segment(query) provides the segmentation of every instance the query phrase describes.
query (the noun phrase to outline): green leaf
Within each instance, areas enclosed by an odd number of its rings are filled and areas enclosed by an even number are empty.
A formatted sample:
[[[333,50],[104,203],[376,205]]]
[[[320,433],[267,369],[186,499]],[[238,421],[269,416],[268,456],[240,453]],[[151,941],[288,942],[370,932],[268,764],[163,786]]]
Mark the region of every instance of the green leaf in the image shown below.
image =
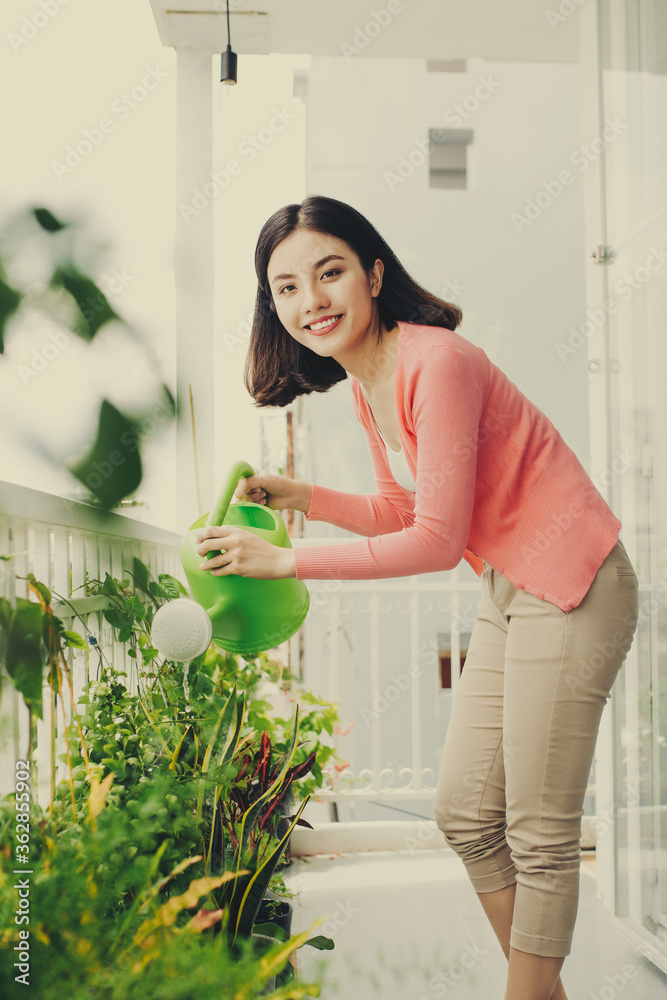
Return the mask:
[[[150,574],[148,569],[142,561],[136,557],[133,558],[133,574],[135,582],[138,587],[146,592],[149,586]]]
[[[0,268],[0,354],[4,353],[4,337],[6,325],[13,314],[17,311],[22,299],[21,294],[5,282],[2,270]]]
[[[234,941],[236,936],[247,937],[252,931],[253,922],[275,869],[283,854],[288,840],[309,800],[309,795],[303,801],[290,825],[276,845],[274,849],[267,852],[259,866],[247,876],[240,876],[233,889],[232,897],[229,903],[230,925]]]
[[[158,578],[161,586],[168,598],[175,599],[180,595],[189,596],[187,589],[178,579],[169,574],[160,574]]]
[[[48,587],[41,582],[37,581],[33,573],[28,573],[28,579],[33,588],[38,592],[45,604],[50,605],[52,596]]]
[[[0,626],[9,629],[10,624],[13,611],[12,606],[6,598],[0,596]]]
[[[112,609],[106,609],[103,613],[105,618],[109,624],[116,628],[121,628],[129,623],[132,624],[132,620],[122,611],[113,607]]]
[[[88,643],[77,633],[73,631],[65,630],[62,634],[67,646],[75,648],[86,649],[88,648]]]
[[[253,933],[263,934],[276,940],[284,941],[287,940],[288,936],[284,928],[270,921],[259,923],[255,922],[253,925]]]
[[[88,340],[92,340],[101,327],[109,322],[120,318],[117,313],[113,310],[105,296],[92,279],[83,274],[71,263],[55,270],[50,283],[52,287],[62,287],[73,297],[77,304],[84,322],[77,324],[73,332]]]
[[[122,643],[128,641],[132,635],[133,627],[132,620],[123,624],[119,630],[118,641]]]
[[[67,223],[60,222],[49,210],[42,207],[37,207],[33,209],[33,214],[41,227],[46,231],[52,233],[60,231],[67,226]]]
[[[118,594],[118,589],[115,582],[108,572],[106,572],[104,581],[101,587],[102,593],[109,595],[114,595],[114,596]]]
[[[132,422],[107,400],[103,400],[100,410],[97,438],[90,451],[82,460],[68,464],[69,469],[76,478],[85,485],[106,509],[119,505],[120,501],[135,491],[141,483],[142,469],[138,446],[138,432],[136,423]]]
[[[335,943],[333,939],[322,935],[318,935],[304,942],[304,945],[309,945],[319,950],[331,950],[335,948]]]
[[[141,600],[136,596],[134,596],[124,602],[125,610],[132,616],[139,621],[143,620],[145,616],[145,608]]]
[[[30,705],[37,716],[42,719],[42,682],[44,663],[42,636],[42,611],[39,604],[17,598],[9,629],[6,656],[7,672],[12,679],[15,687],[23,696],[26,705]]]

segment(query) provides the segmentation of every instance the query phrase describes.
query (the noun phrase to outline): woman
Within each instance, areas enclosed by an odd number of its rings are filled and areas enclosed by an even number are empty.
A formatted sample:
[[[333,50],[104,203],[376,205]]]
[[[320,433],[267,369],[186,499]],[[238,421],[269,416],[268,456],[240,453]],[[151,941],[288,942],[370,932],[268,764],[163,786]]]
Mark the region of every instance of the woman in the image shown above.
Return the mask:
[[[242,481],[238,493],[275,509],[291,508],[368,537],[338,545],[281,549],[236,526],[202,529],[198,553],[221,552],[201,565],[216,575],[236,574],[259,578],[341,579],[382,578],[453,569],[464,556],[482,579],[481,602],[447,732],[435,802],[435,817],[446,839],[461,858],[508,959],[507,1000],[563,1000],[566,996],[558,974],[570,948],[578,901],[580,818],[602,710],[631,643],[637,619],[637,578],[619,537],[620,524],[549,420],[475,347],[455,332],[462,311],[425,291],[408,275],[375,228],[353,208],[330,198],[315,196],[278,210],[263,227],[256,247],[257,297],[246,374],[247,387],[258,405],[286,405],[299,394],[324,391],[350,374],[355,412],[366,431],[379,493],[371,496],[349,494],[263,472]]]

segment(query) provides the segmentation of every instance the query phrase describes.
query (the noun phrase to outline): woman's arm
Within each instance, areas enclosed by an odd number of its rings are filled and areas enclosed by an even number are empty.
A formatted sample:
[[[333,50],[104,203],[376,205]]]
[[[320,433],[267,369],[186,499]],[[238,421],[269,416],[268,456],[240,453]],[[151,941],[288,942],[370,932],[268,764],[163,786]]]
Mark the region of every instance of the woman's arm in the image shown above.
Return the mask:
[[[295,550],[295,571],[298,579],[374,579],[403,576],[454,568],[465,554],[470,528],[474,500],[478,429],[483,407],[483,393],[467,357],[458,350],[442,346],[427,349],[416,362],[406,387],[409,408],[417,439],[417,486],[413,517],[404,516],[388,498],[364,497],[314,489],[311,507],[317,520],[318,511],[331,514],[338,502],[344,517],[337,523],[378,525],[387,521],[390,506],[395,513],[391,517],[396,526],[393,531],[353,542],[328,546],[304,546]],[[371,447],[379,484],[386,476],[386,464]],[[394,483],[392,488],[402,495],[407,506],[409,495]]]

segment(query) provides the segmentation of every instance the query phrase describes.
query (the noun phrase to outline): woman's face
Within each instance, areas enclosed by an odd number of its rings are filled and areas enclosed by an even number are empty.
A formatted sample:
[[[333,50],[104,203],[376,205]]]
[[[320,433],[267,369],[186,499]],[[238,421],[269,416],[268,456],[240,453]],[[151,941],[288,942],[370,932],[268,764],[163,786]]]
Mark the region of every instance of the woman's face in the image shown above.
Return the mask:
[[[375,304],[382,282],[383,264],[378,258],[371,273],[364,270],[357,255],[345,242],[327,234],[299,229],[280,243],[273,251],[267,269],[267,278],[279,320],[294,339],[321,356],[334,357],[343,365],[359,351],[373,329]]]

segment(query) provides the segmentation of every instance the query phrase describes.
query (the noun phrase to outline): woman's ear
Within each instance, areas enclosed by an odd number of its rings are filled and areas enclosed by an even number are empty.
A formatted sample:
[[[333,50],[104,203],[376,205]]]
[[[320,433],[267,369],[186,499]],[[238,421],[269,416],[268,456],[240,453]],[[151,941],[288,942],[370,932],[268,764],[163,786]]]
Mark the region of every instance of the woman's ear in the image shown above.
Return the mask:
[[[369,274],[371,295],[376,298],[380,292],[382,284],[384,269],[384,265],[381,259],[377,258]]]

